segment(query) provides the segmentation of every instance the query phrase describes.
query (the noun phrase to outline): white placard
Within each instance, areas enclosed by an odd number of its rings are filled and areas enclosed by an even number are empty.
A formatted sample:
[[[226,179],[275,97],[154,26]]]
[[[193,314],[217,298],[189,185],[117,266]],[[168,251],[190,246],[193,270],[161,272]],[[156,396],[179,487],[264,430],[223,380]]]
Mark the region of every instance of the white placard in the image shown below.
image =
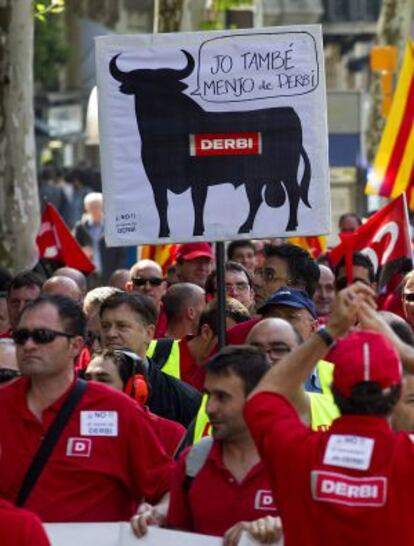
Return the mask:
[[[144,538],[137,539],[133,534],[129,523],[65,523],[63,524],[46,524],[45,527],[52,546],[88,546],[95,544],[102,546],[164,546],[168,544],[168,546],[222,546],[222,539],[217,537],[168,530],[154,527],[150,527],[148,534]],[[258,542],[254,541],[248,534],[243,532],[238,546],[259,546]],[[283,546],[283,538],[276,545]]]
[[[228,31],[97,37],[96,44],[101,159],[105,212],[105,235],[108,245],[194,241],[327,234],[330,230],[330,194],[329,190],[325,83],[321,27],[316,25]]]
[[[332,434],[329,438],[325,452],[323,462],[324,464],[353,469],[362,470],[367,470],[370,465],[373,449],[375,443],[373,439],[354,435],[346,435]]]

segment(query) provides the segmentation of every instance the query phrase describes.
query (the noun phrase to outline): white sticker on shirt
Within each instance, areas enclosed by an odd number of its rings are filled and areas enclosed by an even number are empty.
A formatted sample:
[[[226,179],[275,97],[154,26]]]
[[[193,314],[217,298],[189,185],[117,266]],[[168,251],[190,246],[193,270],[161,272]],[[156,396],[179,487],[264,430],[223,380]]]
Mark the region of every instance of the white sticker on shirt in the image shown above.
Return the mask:
[[[373,439],[354,435],[342,435],[332,434],[328,440],[323,461],[324,464],[352,469],[363,470],[367,470],[370,465],[373,449],[375,443]]]
[[[118,436],[118,411],[81,411],[81,424],[80,422],[81,431],[80,432],[82,436],[109,436],[113,437]]]

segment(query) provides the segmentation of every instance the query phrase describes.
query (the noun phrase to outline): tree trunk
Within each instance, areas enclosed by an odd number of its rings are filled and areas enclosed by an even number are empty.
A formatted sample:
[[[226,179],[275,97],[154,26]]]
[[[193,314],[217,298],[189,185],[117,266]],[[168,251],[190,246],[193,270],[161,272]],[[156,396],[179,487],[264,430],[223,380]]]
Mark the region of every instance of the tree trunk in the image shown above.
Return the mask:
[[[159,11],[158,32],[176,32],[180,30],[180,25],[182,16],[183,2],[185,0],[159,0]]]
[[[0,5],[0,264],[15,272],[32,265],[34,254],[34,242],[39,223],[39,206],[36,174],[33,99],[33,25],[32,0],[1,0]]]

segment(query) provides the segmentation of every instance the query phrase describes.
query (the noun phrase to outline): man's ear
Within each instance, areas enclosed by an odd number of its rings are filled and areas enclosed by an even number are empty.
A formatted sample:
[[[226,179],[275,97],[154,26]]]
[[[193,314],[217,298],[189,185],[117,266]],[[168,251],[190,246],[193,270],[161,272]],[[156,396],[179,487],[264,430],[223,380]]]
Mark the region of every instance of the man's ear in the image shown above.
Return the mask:
[[[134,286],[132,281],[127,281],[125,285],[125,291],[130,292],[132,292]]]
[[[73,357],[74,359],[79,356],[79,355],[85,344],[85,339],[81,336],[73,336],[75,337],[68,339],[71,343],[73,352]]]
[[[312,334],[316,332],[318,329],[318,321],[315,319],[312,324],[311,328],[311,332]]]
[[[151,340],[152,341],[154,337],[156,326],[152,324],[150,324],[145,326],[145,330],[147,335],[147,341],[149,344]]]

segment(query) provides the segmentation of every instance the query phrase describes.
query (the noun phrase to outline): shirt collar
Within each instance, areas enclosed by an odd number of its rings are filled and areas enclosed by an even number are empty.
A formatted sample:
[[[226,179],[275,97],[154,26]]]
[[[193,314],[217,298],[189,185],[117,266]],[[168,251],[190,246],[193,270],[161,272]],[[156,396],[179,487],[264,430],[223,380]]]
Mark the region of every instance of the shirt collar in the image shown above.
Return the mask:
[[[376,433],[380,432],[385,433],[392,433],[391,428],[389,423],[385,417],[365,415],[345,415],[335,419],[329,431],[330,434],[338,432],[347,432],[356,436],[359,433],[364,433],[371,432]]]

